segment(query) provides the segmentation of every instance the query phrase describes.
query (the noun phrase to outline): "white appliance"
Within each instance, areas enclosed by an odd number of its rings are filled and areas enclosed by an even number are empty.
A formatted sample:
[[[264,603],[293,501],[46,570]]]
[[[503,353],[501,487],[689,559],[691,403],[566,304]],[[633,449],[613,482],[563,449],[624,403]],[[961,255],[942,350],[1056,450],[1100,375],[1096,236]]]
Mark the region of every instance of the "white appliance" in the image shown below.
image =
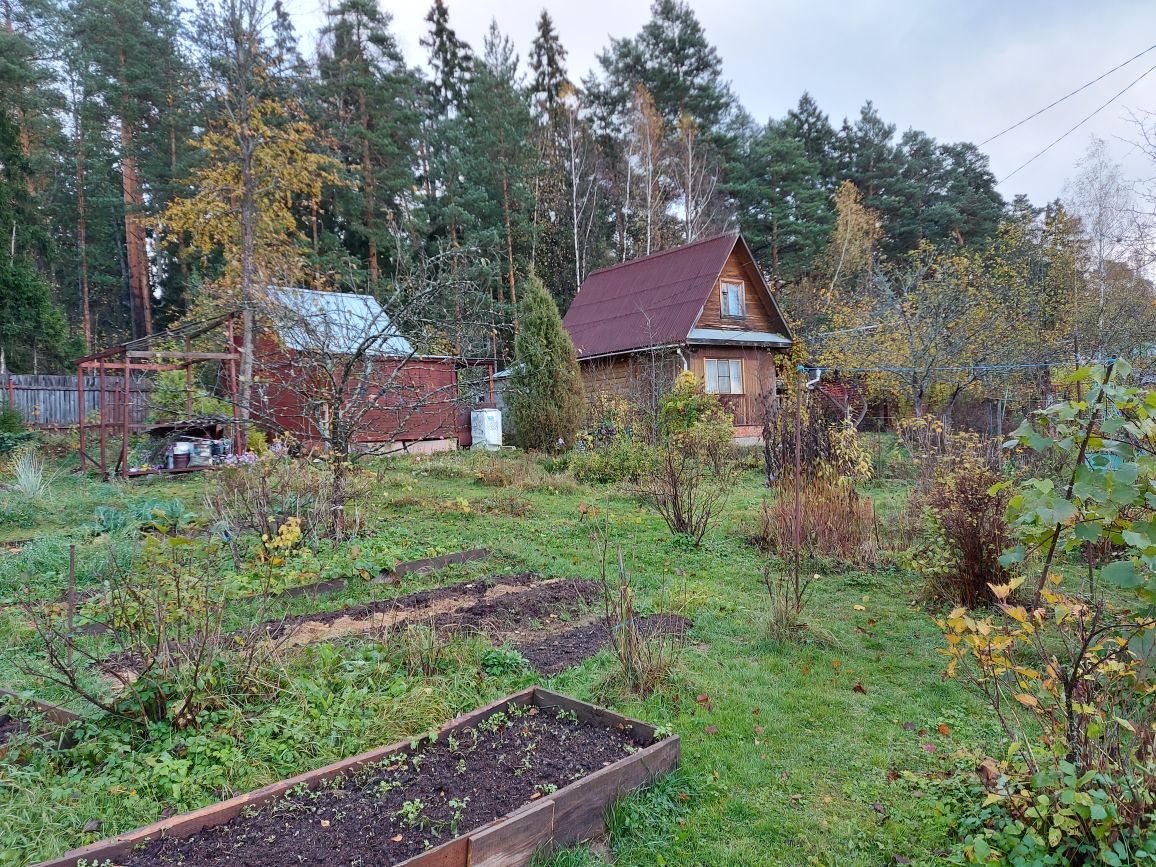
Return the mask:
[[[502,449],[502,414],[500,410],[494,409],[477,409],[472,411],[471,416],[472,449],[483,449],[491,451],[496,451]]]

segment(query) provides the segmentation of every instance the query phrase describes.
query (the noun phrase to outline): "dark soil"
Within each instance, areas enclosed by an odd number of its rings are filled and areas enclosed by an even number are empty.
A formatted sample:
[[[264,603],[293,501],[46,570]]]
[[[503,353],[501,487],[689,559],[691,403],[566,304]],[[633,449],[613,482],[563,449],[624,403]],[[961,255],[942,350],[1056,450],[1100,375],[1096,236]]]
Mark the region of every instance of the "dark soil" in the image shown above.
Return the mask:
[[[481,579],[417,592],[403,596],[326,612],[309,613],[269,622],[266,633],[272,638],[278,638],[289,633],[302,624],[326,624],[344,618],[365,619],[380,614],[411,610],[417,612],[432,605],[446,600],[459,599],[475,601],[432,618],[436,626],[454,629],[475,629],[479,631],[491,631],[497,626],[513,629],[564,611],[571,612],[587,606],[597,598],[597,587],[593,582],[575,579],[531,587],[541,578],[536,573],[527,572],[512,575]],[[494,587],[528,586],[528,590],[486,601],[486,595]]]
[[[28,727],[19,719],[7,713],[0,713],[0,748],[12,737],[28,732]]]
[[[237,817],[227,823],[186,838],[159,838],[116,861],[129,867],[155,867],[159,865],[229,865],[233,867],[266,867],[270,865],[358,865],[388,867],[483,825],[626,756],[635,745],[628,731],[596,727],[560,717],[555,709],[511,706],[480,724],[432,745],[426,742],[414,754],[360,770],[312,792],[298,791]]]
[[[479,579],[416,592],[398,597],[380,600],[330,611],[307,613],[269,622],[267,630],[270,637],[276,638],[288,633],[303,623],[329,623],[345,617],[363,619],[379,614],[424,608],[441,601],[455,599],[483,598],[490,589],[497,586],[528,585],[539,577],[534,573],[528,572],[513,575]]]
[[[600,589],[595,582],[582,579],[569,579],[548,583],[492,600],[483,600],[435,618],[435,625],[453,630],[472,630],[498,636],[503,633],[536,627],[553,618],[559,618],[563,615],[573,616],[585,610],[597,600]]]
[[[605,620],[556,633],[543,640],[515,645],[532,667],[542,675],[551,676],[576,665],[599,652],[609,642],[609,629]],[[655,614],[643,618],[639,621],[641,630],[647,636],[669,636],[680,640],[692,626],[691,621],[678,615],[668,614]]]

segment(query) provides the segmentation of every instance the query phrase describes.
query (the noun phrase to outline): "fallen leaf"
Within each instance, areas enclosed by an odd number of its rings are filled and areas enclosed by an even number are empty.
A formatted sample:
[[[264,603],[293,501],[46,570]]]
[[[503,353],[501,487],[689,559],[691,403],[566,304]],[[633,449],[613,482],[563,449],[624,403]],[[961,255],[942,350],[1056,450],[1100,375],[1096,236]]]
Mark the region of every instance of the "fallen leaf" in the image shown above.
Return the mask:
[[[828,804],[832,803],[832,799],[830,795],[825,795],[821,798],[824,804]]]
[[[865,694],[866,690],[861,682],[856,682],[853,688],[853,691],[858,693]]]
[[[801,666],[801,673],[804,675],[808,675],[812,672],[808,665]]]
[[[888,781],[893,781],[898,780],[900,776],[899,772],[893,769],[889,769],[886,776]]]
[[[841,660],[837,659],[831,660],[831,665],[834,669],[838,669],[841,665]]]
[[[872,806],[875,812],[880,815],[886,815],[885,809],[880,802],[875,802]]]
[[[951,733],[951,727],[945,723],[942,723],[938,725],[937,729],[940,734],[945,737],[949,737]]]
[[[700,694],[696,697],[696,701],[700,704],[706,704],[709,700],[709,696],[706,694]]]
[[[705,733],[709,735],[713,735],[718,733],[718,728],[713,725],[709,725],[704,728]]]
[[[790,795],[790,800],[794,802],[800,801],[804,798],[802,794],[795,793]]]
[[[320,822],[320,827],[325,828],[330,827],[331,823],[330,820],[321,819]]]
[[[866,609],[865,605],[859,604],[855,604],[854,606],[853,604],[853,609],[857,611],[865,611]]]
[[[760,708],[756,708],[758,707],[752,709],[751,714],[754,716],[758,716],[761,712]]]
[[[868,626],[872,626],[876,625],[877,621],[875,618],[869,618],[867,621]]]
[[[530,800],[535,800],[540,798],[541,796],[541,792],[536,791],[530,796]]]
[[[756,735],[762,735],[764,731],[764,727],[761,725],[756,725],[754,729]]]
[[[86,822],[82,829],[83,833],[95,833],[100,831],[103,823],[99,820],[92,819]]]
[[[392,841],[396,842],[400,842],[404,839],[402,834],[397,834],[391,838]]]
[[[896,865],[906,865],[910,864],[910,858],[900,855],[895,855],[894,858]]]
[[[927,730],[924,728],[920,728],[917,732],[918,737],[922,737],[927,734]]]
[[[923,745],[924,751],[928,753],[936,753],[936,746],[931,743],[927,743]]]

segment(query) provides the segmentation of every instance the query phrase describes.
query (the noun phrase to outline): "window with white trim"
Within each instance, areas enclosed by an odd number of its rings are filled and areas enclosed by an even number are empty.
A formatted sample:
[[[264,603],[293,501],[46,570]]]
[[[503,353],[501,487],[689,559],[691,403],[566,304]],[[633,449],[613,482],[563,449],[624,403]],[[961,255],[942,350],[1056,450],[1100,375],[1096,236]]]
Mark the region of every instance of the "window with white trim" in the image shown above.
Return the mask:
[[[720,298],[721,316],[725,318],[745,318],[745,288],[743,283],[739,281],[725,281],[720,281]]]
[[[742,360],[738,359],[708,359],[705,362],[707,392],[718,394],[743,394]]]

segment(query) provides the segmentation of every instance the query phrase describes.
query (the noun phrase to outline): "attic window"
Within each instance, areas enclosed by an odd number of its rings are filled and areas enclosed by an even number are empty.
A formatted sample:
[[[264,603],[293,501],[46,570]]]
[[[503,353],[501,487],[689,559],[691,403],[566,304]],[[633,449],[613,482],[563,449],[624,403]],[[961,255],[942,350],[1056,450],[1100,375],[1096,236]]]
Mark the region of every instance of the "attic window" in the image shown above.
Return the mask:
[[[745,290],[743,282],[723,281],[720,284],[720,297],[721,315],[725,318],[745,318]]]

